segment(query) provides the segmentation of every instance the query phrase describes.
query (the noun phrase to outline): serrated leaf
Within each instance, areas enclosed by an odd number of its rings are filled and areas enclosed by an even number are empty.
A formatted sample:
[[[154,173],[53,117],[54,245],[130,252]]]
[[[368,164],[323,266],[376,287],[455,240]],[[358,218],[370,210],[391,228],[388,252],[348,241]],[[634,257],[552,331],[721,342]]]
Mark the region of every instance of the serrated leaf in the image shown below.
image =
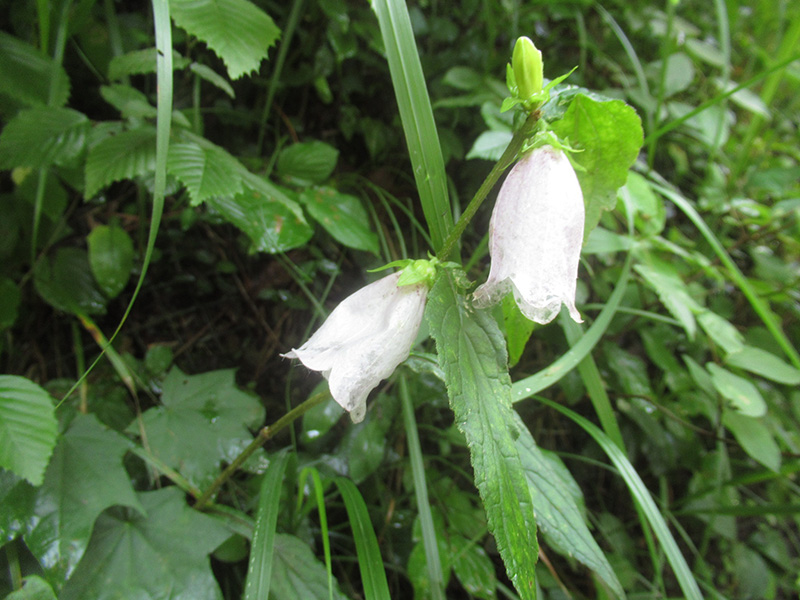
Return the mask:
[[[586,209],[584,240],[598,223],[603,211],[613,209],[616,204],[617,190],[626,183],[629,168],[634,162],[643,143],[643,133],[641,120],[634,109],[620,100],[598,101],[584,94],[577,94],[561,119],[552,123],[551,129],[563,139],[568,139],[570,145],[583,151],[570,154],[571,160],[583,168],[576,171],[583,192]]]
[[[34,486],[41,485],[46,467],[55,446],[58,430],[52,398],[45,390],[26,378],[10,375],[0,375],[0,466],[13,472],[26,479]]]
[[[530,489],[537,525],[550,546],[564,556],[572,557],[591,569],[606,582],[616,598],[625,598],[622,587],[607,558],[594,539],[586,525],[582,511],[575,499],[576,494],[580,496],[580,489],[565,466],[553,455],[548,456],[538,447],[521,418],[515,412],[515,420],[521,435],[515,440]]]
[[[765,401],[758,390],[752,382],[733,373],[713,363],[708,363],[706,367],[710,374],[712,383],[719,394],[730,402],[733,408],[743,415],[751,417],[759,417],[764,415],[767,409]]]
[[[0,93],[8,96],[28,106],[44,106],[61,107],[68,101],[70,84],[66,72],[62,66],[36,48],[0,30],[0,81],[4,82],[0,89]]]
[[[379,252],[378,237],[370,228],[368,214],[357,197],[347,194],[343,194],[332,188],[326,187],[317,187],[304,190],[299,196],[300,201],[304,203],[310,215],[336,240],[348,247],[371,252],[377,255]]]
[[[207,205],[220,214],[222,218],[240,229],[251,239],[253,251],[272,253],[282,252],[303,245],[312,237],[313,231],[303,217],[295,212],[285,203],[245,186],[245,191],[233,197],[216,197],[207,199]]]
[[[34,503],[37,490],[27,481],[19,477],[10,471],[0,468],[0,509],[0,539],[7,541],[13,540],[27,531],[27,524],[34,516]]]
[[[46,257],[39,261],[34,269],[34,285],[40,296],[54,308],[76,315],[101,314],[105,312],[106,299],[98,288],[90,268],[87,252],[80,248],[58,248],[54,258]]]
[[[649,264],[638,264],[634,268],[656,293],[659,299],[675,318],[680,321],[690,339],[694,338],[697,327],[693,313],[700,312],[704,309],[690,296],[685,285],[673,267],[663,262],[653,261]]]
[[[728,428],[747,454],[755,460],[775,472],[780,471],[781,461],[781,451],[773,436],[770,432],[763,419],[747,416],[731,410],[726,409],[723,413],[723,425]]]
[[[112,58],[109,64],[108,73],[108,78],[113,81],[119,80],[130,75],[134,75],[150,73],[155,73],[157,66],[157,49],[154,47],[129,52]],[[173,70],[182,69],[189,63],[188,59],[181,56],[177,51],[173,50],[172,55]]]
[[[739,350],[727,355],[724,360],[729,365],[737,367],[773,381],[787,385],[800,385],[800,370],[796,369],[773,354],[762,349],[750,346],[744,346]]]
[[[88,550],[74,574],[64,587],[59,600],[116,600],[121,598],[141,600],[221,600],[222,595],[210,567],[208,554],[230,536],[230,532],[217,521],[188,507],[181,491],[174,487],[138,494],[143,510],[142,514],[120,507],[111,508],[98,518]]]
[[[108,137],[92,147],[88,154],[85,172],[86,176],[84,195],[87,199],[92,197],[101,189],[117,181],[128,179],[147,174],[153,171],[155,167],[155,149],[156,133],[153,127],[145,126]]]
[[[324,565],[319,561],[306,543],[294,536],[285,534],[276,534],[275,539],[275,550],[272,569],[273,572],[269,598],[276,600],[322,599],[329,597],[327,572]],[[333,598],[337,600],[346,600],[347,596],[343,595],[334,579]]]
[[[168,172],[186,186],[193,206],[198,205],[210,197],[221,196],[233,196],[242,192],[242,180],[240,172],[243,167],[237,160],[220,147],[212,145],[205,147],[190,141],[170,145],[167,163]]]
[[[247,0],[170,0],[171,15],[177,25],[206,43],[225,63],[230,78],[234,79],[258,69],[261,60],[266,58],[268,49],[276,42],[280,35],[280,30],[269,16],[256,6]]]
[[[230,98],[235,98],[235,93],[232,87],[228,81],[209,67],[205,65],[197,63],[191,63],[188,68],[199,77],[204,80],[210,83],[227,94]]]
[[[283,149],[279,155],[276,167],[278,173],[288,181],[303,185],[323,183],[329,178],[335,167],[338,160],[339,152],[336,148],[320,141],[307,142],[294,144]]]
[[[18,167],[42,168],[53,164],[60,165],[72,165],[83,151],[86,141],[89,128],[89,120],[83,113],[67,108],[38,107],[21,111],[5,126],[0,137],[0,169],[9,169]]]
[[[121,84],[114,84],[107,86],[101,86],[100,92],[104,100],[116,108],[121,114],[123,118],[156,118],[158,109],[149,102],[146,95],[137,89],[127,85]]]
[[[95,520],[102,511],[111,506],[122,505],[144,510],[135,496],[130,480],[122,465],[122,458],[131,444],[120,435],[101,426],[94,416],[78,414],[66,432],[60,438],[46,471],[44,481],[36,496],[35,517],[31,519],[25,539],[27,546],[54,580],[65,580],[76,566],[86,550]]]
[[[511,407],[511,385],[507,370],[507,360],[504,341],[496,323],[487,312],[473,310],[458,291],[451,273],[444,271],[430,292],[426,314],[432,335],[436,342],[440,365],[444,372],[449,395],[457,426],[466,436],[475,476],[475,482],[487,513],[490,531],[494,536],[508,574],[522,598],[535,598],[535,566],[538,554],[533,508],[526,478],[514,439],[520,434]]]
[[[264,408],[255,396],[237,389],[233,370],[219,370],[192,376],[186,375],[175,366],[168,374],[162,384],[162,406],[150,408],[143,415],[141,425],[150,451],[167,465],[177,470],[198,488],[206,488],[219,473],[219,466],[222,461],[231,462],[254,438],[248,429],[263,424]],[[131,431],[140,432],[139,426],[132,426]]]
[[[87,237],[89,264],[95,279],[107,296],[112,299],[119,294],[128,282],[133,268],[134,248],[131,238],[122,228],[116,225],[108,226],[102,225],[95,228]]]

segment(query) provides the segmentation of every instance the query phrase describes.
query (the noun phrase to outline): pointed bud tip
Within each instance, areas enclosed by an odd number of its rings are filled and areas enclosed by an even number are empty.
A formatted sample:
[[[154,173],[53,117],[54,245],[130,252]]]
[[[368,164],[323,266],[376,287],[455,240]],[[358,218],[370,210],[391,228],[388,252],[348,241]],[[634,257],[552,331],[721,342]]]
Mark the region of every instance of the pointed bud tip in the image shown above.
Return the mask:
[[[535,94],[541,92],[543,84],[543,64],[541,52],[536,47],[530,38],[523,36],[517,39],[512,56],[512,67],[518,88],[520,98],[524,100]]]

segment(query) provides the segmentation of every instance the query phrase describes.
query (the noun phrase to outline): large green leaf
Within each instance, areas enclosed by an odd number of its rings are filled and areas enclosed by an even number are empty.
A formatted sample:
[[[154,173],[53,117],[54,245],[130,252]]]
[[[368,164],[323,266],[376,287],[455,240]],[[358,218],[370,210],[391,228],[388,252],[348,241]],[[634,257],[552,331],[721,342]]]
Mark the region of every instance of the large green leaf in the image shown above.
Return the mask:
[[[524,423],[515,412],[515,418],[520,434],[516,443],[529,486],[538,527],[551,547],[564,556],[573,557],[597,573],[612,590],[615,598],[625,598],[624,591],[605,555],[592,536],[584,520],[583,512],[575,498],[583,498],[580,489],[568,470],[555,455],[546,453],[539,448]]]
[[[61,165],[69,165],[74,163],[84,149],[89,128],[89,120],[83,113],[67,108],[36,107],[19,112],[4,128],[0,137],[0,169],[10,169],[16,167],[41,168],[52,164]]]
[[[170,144],[167,166],[168,172],[186,186],[192,205],[198,205],[210,197],[221,196],[233,196],[242,192],[242,179],[239,171],[244,168],[236,159],[220,147],[213,145],[202,146],[192,141]]]
[[[781,451],[779,446],[762,418],[750,417],[726,408],[723,412],[723,423],[731,432],[748,455],[771,470],[778,472],[781,465]]]
[[[182,492],[173,486],[161,490],[138,494],[138,498],[144,510],[142,514],[120,507],[111,508],[98,518],[87,552],[75,572],[62,591],[59,600],[117,600],[121,599],[150,600],[220,600],[222,596],[209,564],[208,554],[230,536],[230,532],[212,518],[193,510],[187,506]]]
[[[86,177],[84,194],[87,199],[92,197],[101,189],[117,181],[143,175],[151,172],[155,169],[156,141],[156,130],[149,126],[143,126],[107,138],[92,147],[88,154],[85,172]]]
[[[87,251],[77,248],[59,248],[52,260],[48,257],[43,258],[34,268],[34,284],[39,295],[53,307],[63,311],[77,315],[99,314],[104,312],[106,299],[98,288],[91,271]]]
[[[58,431],[52,399],[46,391],[26,378],[9,375],[0,375],[0,466],[10,470],[37,486],[42,483],[46,466],[55,446]]]
[[[25,577],[23,588],[12,593],[5,597],[5,600],[56,600],[55,594],[51,586],[43,579],[35,575]]]
[[[586,206],[585,239],[598,223],[603,211],[613,209],[616,204],[616,191],[627,182],[628,170],[635,160],[643,142],[643,134],[641,120],[634,109],[620,100],[600,101],[579,93],[572,100],[568,108],[561,119],[552,123],[552,129],[563,139],[568,139],[570,145],[582,151],[571,154],[570,158],[582,168],[577,171]]]
[[[63,67],[34,47],[7,33],[0,31],[0,81],[4,82],[0,88],[0,94],[6,95],[28,106],[40,106],[47,105],[55,107],[64,106],[69,96],[69,80]]]
[[[113,298],[119,294],[128,282],[133,267],[134,253],[133,243],[129,235],[118,225],[102,225],[93,229],[87,237],[89,265],[96,281],[108,297]]]
[[[357,197],[347,194],[343,194],[332,188],[326,187],[307,188],[298,198],[305,204],[309,213],[335,239],[346,246],[371,252],[377,255],[379,251],[377,235],[370,229],[368,214]]]
[[[157,68],[157,49],[153,47],[133,51],[113,57],[109,63],[108,72],[108,78],[113,81],[122,79],[130,75],[135,75],[149,73],[155,73]],[[173,69],[182,69],[188,65],[190,61],[182,56],[175,50],[172,51],[172,63]]]
[[[141,424],[150,451],[167,465],[177,470],[198,488],[206,488],[217,476],[221,461],[231,462],[254,438],[248,429],[258,427],[264,421],[264,408],[255,396],[238,389],[235,384],[233,370],[220,370],[192,376],[183,374],[178,368],[173,368],[162,383],[162,406],[151,408],[144,413]],[[133,425],[130,431],[139,432],[139,425]]]
[[[292,204],[300,210],[296,203],[289,204],[277,199],[271,193],[265,194],[261,189],[246,189],[242,193],[232,197],[216,197],[207,199],[207,205],[215,211],[226,221],[238,227],[250,238],[253,250],[270,253],[282,252],[305,244],[313,236],[313,231],[301,213],[292,210]]]
[[[320,184],[326,181],[331,175],[337,164],[339,153],[337,149],[321,141],[311,141],[291,145],[283,149],[280,154],[276,165],[277,173],[286,180],[299,185]]]
[[[714,363],[708,363],[706,367],[710,374],[713,385],[722,397],[729,401],[734,408],[743,415],[751,417],[761,417],[767,412],[767,406],[757,387],[749,380],[734,374]]]
[[[436,342],[440,366],[444,372],[451,404],[458,427],[465,435],[469,446],[475,481],[487,513],[490,530],[493,534],[508,574],[522,598],[535,598],[535,566],[538,554],[534,513],[528,485],[515,440],[521,434],[511,407],[511,384],[507,369],[507,359],[504,341],[496,323],[486,311],[476,311],[467,305],[463,295],[457,289],[452,272],[444,272],[429,294],[427,316],[431,332]]]
[[[34,507],[35,515],[29,522],[25,540],[29,548],[54,580],[65,579],[74,569],[86,550],[95,520],[102,511],[111,506],[124,505],[143,510],[134,492],[129,478],[122,465],[122,458],[131,444],[120,435],[101,426],[94,417],[78,414],[68,430],[61,436],[45,473],[44,481],[36,496]]]
[[[171,14],[176,24],[203,41],[224,61],[231,79],[236,79],[257,69],[262,59],[266,58],[268,50],[280,36],[280,30],[269,16],[248,0],[170,0]]]
[[[724,361],[728,364],[756,374],[768,379],[787,385],[794,386],[800,385],[800,371],[782,360],[775,355],[762,349],[750,346],[744,346],[739,350],[726,356]]]
[[[694,313],[700,312],[704,309],[690,295],[688,289],[674,267],[666,262],[653,260],[648,264],[637,264],[634,268],[644,279],[647,284],[654,290],[663,304],[677,320],[681,322],[689,338],[693,340],[697,328]]]
[[[277,534],[275,538],[275,551],[273,559],[271,591],[269,598],[276,600],[315,600],[329,598],[328,589],[328,579],[325,567],[316,557],[307,543],[291,535]],[[339,590],[338,585],[334,582],[332,598],[336,600],[344,600],[348,598]]]

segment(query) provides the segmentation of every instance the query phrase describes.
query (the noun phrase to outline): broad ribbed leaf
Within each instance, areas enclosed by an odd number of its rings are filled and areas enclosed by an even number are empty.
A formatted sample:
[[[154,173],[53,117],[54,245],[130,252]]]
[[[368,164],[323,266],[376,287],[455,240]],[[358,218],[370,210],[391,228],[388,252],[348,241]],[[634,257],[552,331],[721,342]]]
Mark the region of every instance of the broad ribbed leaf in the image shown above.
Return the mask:
[[[583,192],[586,209],[584,240],[598,223],[602,212],[615,206],[617,189],[626,183],[628,170],[635,160],[643,143],[643,133],[641,121],[635,110],[620,100],[599,101],[583,94],[577,94],[561,119],[552,123],[552,129],[563,139],[568,139],[571,145],[582,150],[571,155],[570,159],[582,167],[576,171]]]
[[[13,472],[37,486],[41,484],[48,461],[53,451],[58,433],[52,398],[45,390],[31,381],[22,377],[7,375],[0,375],[0,466]]]
[[[320,141],[311,141],[291,145],[282,150],[278,158],[276,168],[281,177],[287,180],[301,185],[316,184],[321,184],[329,178],[336,166],[338,160],[339,152],[336,148]]]
[[[44,106],[61,107],[66,103],[69,96],[69,80],[63,67],[34,47],[4,32],[0,32],[0,79],[0,94],[6,95],[28,106]]]
[[[198,205],[210,197],[221,196],[233,196],[242,192],[241,164],[223,149],[212,145],[203,148],[197,143],[191,141],[170,145],[167,163],[168,172],[186,186],[192,205]]]
[[[57,250],[54,257],[45,257],[37,263],[34,272],[34,285],[40,296],[54,308],[76,315],[104,314],[106,299],[100,291],[91,272],[87,252],[79,248],[64,247]]]
[[[259,191],[245,188],[244,192],[233,197],[217,197],[207,199],[207,205],[220,214],[222,218],[238,227],[250,238],[254,250],[262,252],[273,253],[281,252],[303,245],[311,238],[313,231],[303,217],[292,210],[289,205],[276,199],[271,195],[265,195]]]
[[[44,481],[35,500],[35,517],[31,519],[25,539],[28,547],[45,569],[55,580],[66,578],[75,567],[86,549],[95,520],[102,511],[111,506],[123,505],[143,510],[135,495],[129,478],[122,465],[122,458],[131,444],[120,435],[101,426],[95,417],[78,414],[67,432],[61,436],[46,471]]]
[[[507,369],[507,358],[503,337],[494,319],[485,311],[477,311],[468,306],[456,287],[452,273],[446,272],[439,279],[429,294],[427,316],[431,332],[436,342],[440,366],[444,372],[451,404],[458,428],[465,434],[470,451],[475,481],[488,516],[489,528],[494,536],[509,577],[523,599],[535,597],[535,569],[538,553],[534,512],[527,481],[515,440],[521,433],[511,406],[511,384]]]
[[[155,169],[156,133],[152,127],[145,126],[118,134],[107,138],[96,145],[89,151],[86,167],[86,181],[84,194],[87,199],[92,197],[101,189],[117,181],[128,179],[147,174]]]
[[[515,412],[515,420],[520,433],[516,443],[529,486],[538,527],[551,547],[564,556],[573,557],[594,571],[609,585],[616,598],[625,598],[623,589],[606,557],[592,536],[584,520],[583,513],[575,498],[583,495],[570,473],[555,455],[548,456],[539,448],[519,416]]]
[[[114,84],[107,86],[101,86],[100,91],[103,98],[110,104],[119,110],[123,118],[155,118],[157,114],[156,107],[149,103],[146,95],[137,89],[127,85],[121,84]]]
[[[5,127],[0,136],[0,169],[11,169],[15,167],[25,167],[38,168],[48,166],[52,164],[63,165],[74,163],[84,149],[89,128],[89,119],[82,113],[66,108],[37,107],[19,112]]]
[[[149,73],[155,73],[157,65],[157,49],[154,47],[134,51],[114,57],[110,60],[108,71],[108,78],[113,81],[123,79],[125,76]],[[173,69],[183,69],[189,62],[186,58],[182,57],[177,51],[173,50],[172,57]]]
[[[133,243],[129,235],[119,225],[102,225],[95,228],[87,237],[89,263],[94,278],[107,296],[113,298],[119,294],[128,282],[133,267],[134,251]]]
[[[120,507],[112,508],[98,518],[87,552],[71,579],[66,583],[59,600],[117,600],[121,599],[152,600],[220,600],[222,596],[209,564],[208,554],[230,536],[230,532],[214,519],[190,508],[186,503],[183,493],[175,487],[169,487],[161,490],[138,494],[143,509],[142,513]]]
[[[300,199],[305,205],[309,213],[334,239],[348,247],[371,252],[377,255],[379,251],[377,235],[371,230],[367,213],[357,197],[347,194],[343,194],[332,188],[324,187],[308,188],[300,195]]]
[[[280,36],[280,31],[271,18],[259,8],[247,0],[170,0],[171,14],[176,24],[206,43],[224,62],[232,80],[257,69],[262,59],[266,58],[268,50]]]

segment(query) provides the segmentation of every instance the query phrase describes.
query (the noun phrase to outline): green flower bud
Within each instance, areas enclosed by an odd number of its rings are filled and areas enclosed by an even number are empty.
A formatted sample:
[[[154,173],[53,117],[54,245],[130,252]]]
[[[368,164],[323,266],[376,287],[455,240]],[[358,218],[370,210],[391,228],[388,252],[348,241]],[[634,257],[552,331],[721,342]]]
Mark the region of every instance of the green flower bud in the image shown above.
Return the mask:
[[[436,272],[435,260],[428,260],[420,259],[414,261],[403,269],[399,278],[398,287],[418,284],[423,283],[428,286],[431,286],[435,278]]]
[[[523,36],[517,39],[512,56],[512,66],[514,75],[519,92],[519,98],[523,101],[542,91],[543,81],[543,64],[541,52],[535,46],[530,38]]]

